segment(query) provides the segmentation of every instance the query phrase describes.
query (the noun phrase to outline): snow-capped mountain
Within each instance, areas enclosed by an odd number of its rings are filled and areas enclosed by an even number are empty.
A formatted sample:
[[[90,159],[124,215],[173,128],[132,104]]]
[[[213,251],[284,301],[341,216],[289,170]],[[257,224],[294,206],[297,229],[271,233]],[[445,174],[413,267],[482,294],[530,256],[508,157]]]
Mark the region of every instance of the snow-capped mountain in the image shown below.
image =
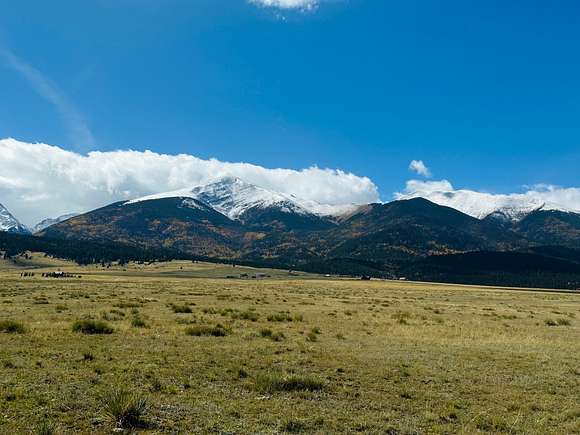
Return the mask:
[[[321,204],[314,201],[303,200],[291,195],[287,195],[271,191],[244,181],[236,177],[227,176],[217,179],[207,184],[194,187],[190,189],[186,189],[151,195],[129,201],[126,204],[133,204],[139,202],[167,198],[179,197],[190,198],[200,201],[233,220],[237,220],[249,210],[275,208],[282,212],[303,215],[330,216],[337,215],[348,212],[357,207],[353,205],[333,205]]]
[[[0,231],[23,234],[28,234],[31,232],[15,218],[1,203],[0,206]]]
[[[32,230],[33,234],[41,231],[52,225],[59,223],[79,215],[78,213],[70,213],[54,218],[48,218],[43,220],[35,225]]]
[[[491,194],[467,190],[455,190],[453,191],[432,191],[426,192],[420,191],[398,196],[398,199],[404,200],[421,197],[437,204],[453,208],[478,219],[483,219],[487,217],[494,218],[508,222],[518,222],[533,212],[541,210],[555,210],[567,212],[574,212],[556,204],[544,202],[540,200],[523,194],[517,195],[501,195]]]

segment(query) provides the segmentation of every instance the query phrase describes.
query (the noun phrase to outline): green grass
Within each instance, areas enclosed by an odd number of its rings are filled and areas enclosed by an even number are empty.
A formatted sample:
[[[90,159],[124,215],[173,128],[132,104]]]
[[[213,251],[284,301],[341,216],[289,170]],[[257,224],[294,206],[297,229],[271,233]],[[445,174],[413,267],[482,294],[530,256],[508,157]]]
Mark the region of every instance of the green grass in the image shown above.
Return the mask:
[[[83,275],[82,280],[23,280],[19,270],[0,272],[0,322],[14,322],[26,328],[26,333],[0,333],[0,434],[38,433],[44,423],[59,434],[158,433],[280,433],[503,434],[580,434],[580,407],[577,399],[580,382],[580,295],[403,282],[283,278],[283,271],[275,279],[253,280],[218,278],[226,266],[176,262],[107,269],[59,265],[60,269]],[[105,323],[114,333],[89,335],[72,331],[71,325],[79,319]],[[192,313],[175,313],[170,304],[192,308]],[[237,268],[229,267],[229,274],[241,273]],[[102,312],[116,320],[103,321]],[[203,273],[217,278],[193,277]],[[117,385],[126,387],[118,395]]]

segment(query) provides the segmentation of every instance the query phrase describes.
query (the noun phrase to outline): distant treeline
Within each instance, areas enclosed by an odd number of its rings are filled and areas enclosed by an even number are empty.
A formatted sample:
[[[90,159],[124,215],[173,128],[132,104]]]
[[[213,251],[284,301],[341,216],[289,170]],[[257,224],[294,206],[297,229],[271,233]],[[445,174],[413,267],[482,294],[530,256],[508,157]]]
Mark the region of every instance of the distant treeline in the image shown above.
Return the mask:
[[[410,279],[425,281],[521,287],[567,289],[573,290],[580,289],[580,251],[555,246],[532,248],[525,252],[508,252],[482,251],[448,255],[432,256],[408,265],[401,271]]]
[[[168,261],[178,259],[184,259],[193,260],[198,259],[189,255],[174,251],[161,249],[148,249],[117,243],[96,242],[88,241],[54,239],[27,235],[21,235],[4,232],[0,232],[0,249],[6,258],[22,254],[28,251],[35,252],[42,252],[50,256],[74,261],[79,264],[108,263],[114,262],[125,263],[131,261],[149,262],[154,261]]]
[[[275,261],[259,261],[211,258],[194,256],[177,251],[164,249],[145,248],[113,242],[99,242],[68,239],[57,239],[0,232],[0,250],[7,259],[28,252],[42,252],[49,256],[71,260],[79,264],[143,262],[155,262],[177,260],[202,261],[256,267],[264,267],[299,270],[306,272],[348,276],[366,276],[378,278],[396,278],[404,277],[410,280],[519,287],[570,289],[575,290],[580,288],[580,250],[554,246],[533,247],[525,251],[502,252],[494,251],[481,251],[447,255],[440,255],[417,259],[403,264],[387,264],[351,258],[333,258],[305,264],[286,264]]]
[[[115,262],[122,264],[130,262],[157,262],[179,260],[199,261],[223,264],[230,264],[254,267],[263,267],[288,268],[284,264],[260,261],[247,261],[232,259],[219,259],[192,255],[178,251],[166,249],[146,248],[114,242],[103,242],[69,239],[60,239],[17,234],[0,231],[0,253],[4,253],[5,258],[13,257],[19,255],[24,255],[28,252],[41,252],[49,256],[73,261],[81,265],[92,264],[107,264]]]

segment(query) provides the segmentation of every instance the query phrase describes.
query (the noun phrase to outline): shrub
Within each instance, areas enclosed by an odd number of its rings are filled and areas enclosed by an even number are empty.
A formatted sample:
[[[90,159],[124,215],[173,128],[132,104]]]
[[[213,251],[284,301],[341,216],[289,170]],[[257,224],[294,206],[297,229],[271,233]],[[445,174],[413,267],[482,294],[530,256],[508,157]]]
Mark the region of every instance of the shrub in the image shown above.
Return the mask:
[[[264,338],[268,338],[274,341],[281,341],[285,339],[285,335],[281,332],[275,332],[268,328],[264,328],[259,331],[260,336]]]
[[[129,391],[121,388],[112,392],[103,398],[104,412],[106,417],[113,421],[116,426],[122,428],[144,427],[143,417],[149,409],[149,403],[147,399]]]
[[[104,321],[88,320],[78,320],[73,323],[72,328],[73,332],[77,332],[87,334],[110,334],[114,332],[114,329],[105,322]]]
[[[25,333],[27,329],[26,328],[22,323],[12,320],[3,320],[1,321],[0,322],[0,332],[11,333]]]
[[[231,318],[234,319],[249,320],[253,322],[257,321],[259,317],[257,313],[256,313],[252,311],[249,310],[245,311],[235,311],[231,312]]]
[[[230,331],[229,331],[221,325],[217,324],[219,325],[214,326],[202,325],[198,325],[186,328],[185,334],[191,336],[203,336],[224,337],[229,335]]]
[[[289,313],[283,312],[278,313],[272,314],[267,317],[267,320],[271,322],[284,322],[284,321],[288,322],[292,322],[293,320]]]
[[[138,316],[136,316],[132,319],[131,323],[133,327],[142,328],[146,328],[147,326],[146,322],[145,321],[142,317]]]
[[[556,321],[559,326],[569,326],[571,325],[571,321],[567,319],[563,318],[560,318],[556,320]]]
[[[557,326],[558,324],[555,320],[551,319],[546,319],[545,322],[546,325],[549,326]]]
[[[397,323],[405,325],[408,324],[407,320],[410,319],[411,315],[410,313],[406,312],[399,312],[395,314],[391,317],[397,321]]]
[[[183,304],[184,305],[170,304],[170,308],[172,309],[174,313],[192,313],[192,310],[190,306]]]
[[[300,376],[296,375],[286,376],[271,373],[258,375],[255,386],[257,390],[266,393],[302,391],[319,391],[323,389],[324,385],[322,381],[312,376]]]

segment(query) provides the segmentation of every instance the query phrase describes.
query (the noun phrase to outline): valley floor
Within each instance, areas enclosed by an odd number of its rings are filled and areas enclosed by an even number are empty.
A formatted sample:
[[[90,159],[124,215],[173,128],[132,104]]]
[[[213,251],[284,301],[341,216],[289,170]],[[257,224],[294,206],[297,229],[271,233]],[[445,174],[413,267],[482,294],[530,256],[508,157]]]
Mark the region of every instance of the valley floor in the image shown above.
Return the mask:
[[[373,433],[402,434],[445,433],[492,433],[565,434],[580,433],[580,295],[382,281],[327,280],[312,276],[291,277],[284,272],[269,271],[269,279],[224,279],[235,268],[174,263],[170,265],[115,267],[68,267],[83,278],[42,278],[40,273],[55,269],[55,264],[44,264],[45,269],[34,269],[35,277],[20,278],[22,270],[5,266],[0,273],[0,434],[36,433],[110,433],[118,423],[144,433]],[[121,389],[147,401],[142,413],[127,419],[112,400]],[[73,331],[73,323],[79,319],[103,321],[99,335]]]

